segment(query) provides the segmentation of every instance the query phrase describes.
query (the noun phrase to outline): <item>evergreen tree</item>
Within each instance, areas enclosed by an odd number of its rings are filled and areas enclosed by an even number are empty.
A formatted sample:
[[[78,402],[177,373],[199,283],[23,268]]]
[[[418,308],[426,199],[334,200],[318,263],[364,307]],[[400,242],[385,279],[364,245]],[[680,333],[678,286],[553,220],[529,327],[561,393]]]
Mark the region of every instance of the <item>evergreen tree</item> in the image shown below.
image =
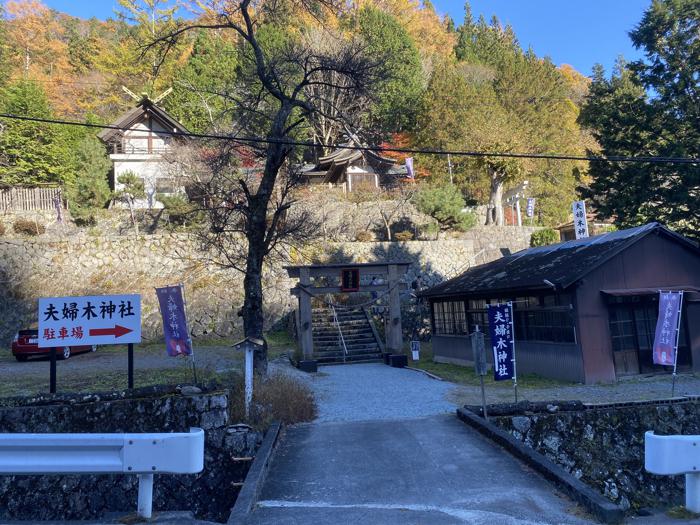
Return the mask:
[[[630,65],[619,63],[611,78],[606,80],[601,67],[596,68],[591,91],[581,115],[581,122],[591,128],[605,155],[651,156],[700,158],[700,36],[700,0],[654,0],[638,26],[630,35],[635,46],[644,51],[645,58]],[[586,196],[594,201],[601,217],[613,217],[617,224],[624,227],[654,220],[666,223],[680,231],[695,236],[700,229],[700,165],[676,163],[670,164],[598,162],[590,167],[593,180]]]
[[[71,212],[74,218],[93,223],[95,210],[104,208],[111,196],[111,192],[108,182],[108,175],[112,165],[106,153],[104,145],[93,135],[88,135],[77,144],[73,160],[75,172],[75,177],[67,189],[68,200]]]
[[[70,179],[68,153],[65,146],[64,135],[56,126],[34,122],[11,119],[0,119],[0,183],[11,185],[31,185],[39,183],[60,183]],[[7,87],[2,93],[0,108],[3,113],[33,117],[52,118],[52,112],[45,93],[41,87],[30,81],[21,80]]]
[[[367,54],[383,65],[389,75],[376,89],[376,102],[372,110],[371,125],[377,131],[388,133],[410,129],[415,125],[416,111],[422,91],[422,70],[419,53],[407,32],[394,17],[374,7],[366,6],[359,12],[358,25],[359,33],[367,43]]]

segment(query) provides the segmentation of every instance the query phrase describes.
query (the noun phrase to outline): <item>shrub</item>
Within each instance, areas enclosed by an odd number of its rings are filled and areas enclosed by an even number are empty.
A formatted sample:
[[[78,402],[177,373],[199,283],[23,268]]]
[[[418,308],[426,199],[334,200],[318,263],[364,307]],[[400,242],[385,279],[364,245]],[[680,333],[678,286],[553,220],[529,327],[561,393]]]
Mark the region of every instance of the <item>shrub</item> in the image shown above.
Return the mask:
[[[457,186],[450,184],[442,186],[428,187],[421,190],[416,196],[415,201],[416,205],[420,211],[436,219],[443,229],[453,229],[465,231],[477,224],[476,216],[470,212],[464,212],[465,202],[460,190]]]
[[[531,247],[535,247],[544,246],[556,243],[560,241],[559,233],[555,230],[550,228],[546,228],[537,231],[532,234],[530,243]]]
[[[163,203],[164,208],[168,214],[168,220],[172,225],[179,226],[183,226],[201,221],[202,217],[202,213],[198,211],[197,206],[189,201],[184,195],[163,195],[159,194],[156,198]]]
[[[430,240],[434,240],[437,239],[438,234],[440,230],[439,224],[434,222],[433,222],[422,225],[420,228],[420,233],[422,238],[426,238]]]
[[[45,233],[45,227],[43,224],[36,221],[21,218],[16,220],[13,224],[13,230],[17,233],[31,236],[35,236],[40,235]]]
[[[293,377],[283,373],[277,373],[269,376],[265,379],[255,377],[253,400],[251,408],[251,413],[248,423],[257,428],[265,429],[274,421],[280,421],[287,425],[303,422],[312,421],[317,416],[317,408],[313,393],[305,383]],[[242,381],[237,381],[231,394],[233,402],[230,408],[230,417],[232,422],[245,420],[244,391],[244,385]]]
[[[356,235],[356,241],[361,242],[369,242],[373,240],[374,240],[374,235],[369,231],[364,230],[359,232]]]
[[[406,230],[402,231],[400,231],[394,234],[394,238],[398,241],[403,241],[401,242],[409,241],[413,240],[414,236],[413,232]]]

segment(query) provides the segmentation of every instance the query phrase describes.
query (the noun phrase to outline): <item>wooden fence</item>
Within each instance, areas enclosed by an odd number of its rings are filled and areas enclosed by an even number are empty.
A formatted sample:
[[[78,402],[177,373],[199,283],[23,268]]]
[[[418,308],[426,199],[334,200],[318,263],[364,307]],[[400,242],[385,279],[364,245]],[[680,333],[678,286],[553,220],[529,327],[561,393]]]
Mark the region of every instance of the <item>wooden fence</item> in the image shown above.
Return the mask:
[[[47,210],[55,210],[55,198],[57,197],[63,208],[62,192],[60,187],[36,187],[32,188],[16,187],[10,187],[8,188],[0,188],[0,212],[24,211]]]

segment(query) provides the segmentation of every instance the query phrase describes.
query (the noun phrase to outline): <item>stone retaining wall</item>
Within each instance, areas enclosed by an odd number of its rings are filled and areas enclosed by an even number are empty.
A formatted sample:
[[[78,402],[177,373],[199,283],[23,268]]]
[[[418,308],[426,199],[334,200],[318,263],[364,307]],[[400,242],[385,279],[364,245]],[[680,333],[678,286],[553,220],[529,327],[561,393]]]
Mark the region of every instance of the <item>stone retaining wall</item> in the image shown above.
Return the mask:
[[[95,237],[82,233],[72,235],[46,235],[33,239],[0,239],[0,314],[4,322],[0,326],[0,347],[6,347],[18,329],[30,327],[37,322],[37,301],[39,297],[56,296],[140,293],[142,298],[143,334],[145,340],[159,340],[162,333],[161,322],[154,287],[184,283],[191,331],[194,337],[225,337],[241,332],[241,319],[237,314],[243,295],[241,274],[206,262],[198,244],[189,235],[172,233],[138,236]],[[478,227],[457,238],[447,238],[434,241],[317,243],[292,251],[289,261],[278,260],[269,265],[263,282],[266,305],[265,312],[268,327],[296,306],[288,291],[295,284],[288,279],[282,267],[285,263],[396,261],[415,262],[406,278],[411,283],[419,277],[421,286],[428,287],[454,276],[472,266],[498,258],[506,251],[515,251],[527,247],[533,228]]]
[[[242,482],[251,461],[235,461],[234,458],[254,456],[263,436],[245,426],[228,426],[228,392],[213,390],[189,396],[178,392],[175,387],[151,387],[130,392],[89,395],[58,395],[33,398],[4,400],[0,406],[0,433],[29,432],[45,433],[54,432],[99,433],[122,432],[188,432],[190,427],[199,427],[205,430],[205,465],[202,473],[194,475],[155,475],[153,512],[169,510],[191,510],[201,519],[225,522],[239,489],[234,483]],[[101,516],[108,512],[135,512],[137,497],[137,478],[133,475],[110,475],[0,476],[0,519],[47,520],[89,519]]]
[[[659,476],[647,473],[644,469],[644,433],[650,429],[660,434],[700,434],[700,403],[696,400],[684,401],[614,405],[597,408],[587,407],[574,403],[567,405],[541,403],[512,406],[505,410],[489,409],[490,420],[510,433],[525,444],[541,453],[590,486],[625,509],[668,507],[684,503],[684,476]]]

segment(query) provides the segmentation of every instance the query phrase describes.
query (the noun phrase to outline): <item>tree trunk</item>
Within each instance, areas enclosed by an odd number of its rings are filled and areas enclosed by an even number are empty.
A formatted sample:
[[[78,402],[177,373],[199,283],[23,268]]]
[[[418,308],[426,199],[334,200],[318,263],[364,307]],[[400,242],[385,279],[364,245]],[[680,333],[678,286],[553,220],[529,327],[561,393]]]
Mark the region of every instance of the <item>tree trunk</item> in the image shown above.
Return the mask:
[[[264,325],[263,306],[262,273],[263,249],[262,244],[249,243],[246,271],[244,279],[244,305],[242,310],[243,316],[244,333],[245,337],[251,337],[265,341],[263,334]],[[267,344],[266,341],[261,352],[254,352],[254,369],[256,373],[267,375]]]
[[[491,225],[504,226],[504,214],[502,201],[503,193],[503,181],[497,172],[492,172],[491,176],[490,207],[488,211],[486,224]]]
[[[139,232],[138,228],[138,224],[136,220],[134,208],[134,204],[130,198],[128,202],[129,209],[132,222],[132,226],[133,226],[135,231],[135,235],[138,236]]]
[[[246,264],[246,273],[244,279],[244,304],[242,310],[245,337],[257,338],[265,341],[263,332],[264,328],[262,279],[263,261],[267,254],[266,240],[268,231],[267,213],[269,203],[274,191],[278,174],[288,153],[288,146],[278,143],[287,138],[284,132],[292,108],[283,104],[277,114],[267,138],[271,140],[267,152],[264,172],[256,193],[250,196],[248,206],[250,212],[246,234],[248,242]],[[254,368],[256,373],[267,375],[267,343],[265,342],[262,351],[254,355]]]

